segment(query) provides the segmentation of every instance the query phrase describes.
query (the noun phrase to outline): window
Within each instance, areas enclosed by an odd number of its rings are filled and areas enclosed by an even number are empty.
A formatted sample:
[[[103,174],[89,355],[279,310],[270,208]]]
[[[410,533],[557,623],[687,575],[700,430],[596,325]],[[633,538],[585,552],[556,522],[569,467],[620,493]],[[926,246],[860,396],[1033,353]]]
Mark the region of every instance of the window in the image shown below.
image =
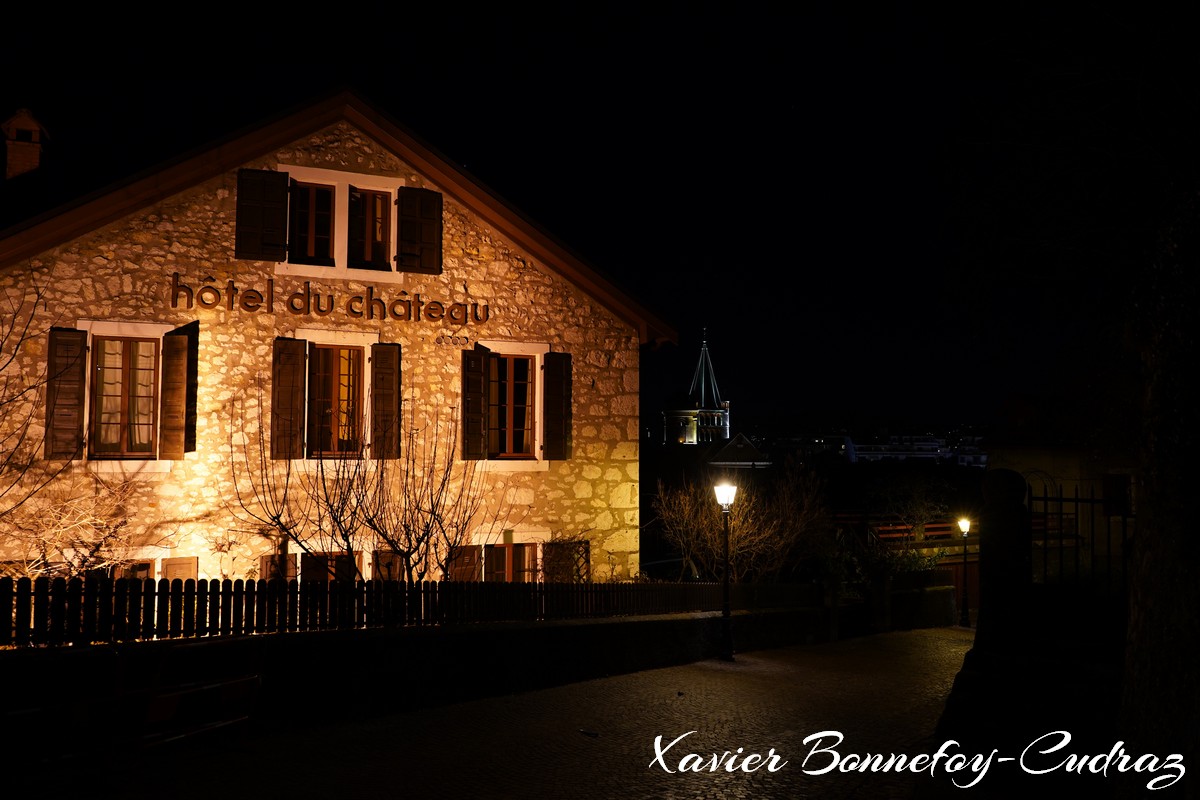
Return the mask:
[[[157,385],[158,340],[98,337],[93,340],[93,378],[90,441],[92,457],[130,457],[145,458],[155,453],[155,393]]]
[[[260,556],[259,565],[259,575],[261,580],[272,580],[276,579],[295,580],[297,576],[296,554],[277,553]]]
[[[361,189],[351,186],[349,194],[348,266],[352,268],[382,270],[390,270],[389,251],[391,241],[389,196],[386,192]]]
[[[325,341],[280,337],[275,340],[272,369],[271,446],[272,458],[281,459],[369,456],[388,459],[399,458],[401,429],[401,349],[399,344],[371,342],[374,335],[310,331],[308,335],[326,335]]]
[[[372,580],[401,581],[406,580],[406,574],[401,556],[397,553],[391,551],[377,550],[373,552],[372,563]]]
[[[504,461],[563,460],[569,458],[571,441],[571,354],[548,352],[546,345],[504,344],[506,352],[495,352],[481,344],[462,353],[462,419],[463,459]]]
[[[52,328],[49,337],[45,455],[46,459],[77,459],[86,451],[89,459],[177,459],[196,449],[196,417],[199,325],[198,321],[173,330],[165,326],[130,323],[105,323],[84,321],[81,329]]]
[[[280,273],[311,277],[326,277],[332,268],[347,275],[361,269],[385,273],[411,272],[441,274],[443,195],[429,189],[400,185],[400,179],[354,174],[316,168],[290,167],[290,172],[242,169],[238,173],[235,245],[235,258],[276,262]]]
[[[487,360],[488,378],[488,410],[487,415],[488,451],[498,458],[525,458],[534,456],[533,426],[534,370],[532,357],[497,354]]]
[[[119,579],[140,580],[142,581],[154,578],[154,560],[137,560],[112,567],[112,579]]]
[[[185,581],[190,579],[195,581],[198,577],[198,557],[173,557],[171,558],[163,558],[161,566],[162,578],[169,580],[179,579]]]
[[[363,351],[362,347],[348,347],[313,344],[310,349],[309,374],[309,412],[308,457],[342,455],[357,455],[361,454],[362,387]]]
[[[512,544],[469,545],[452,548],[448,569],[451,580],[470,582],[523,582],[535,582],[538,576],[536,543],[516,543]]]
[[[347,581],[352,582],[358,580],[361,574],[360,565],[361,553],[350,554],[334,552],[301,553],[300,577],[302,581]]]
[[[293,181],[290,193],[289,246],[288,257],[293,263],[327,266],[334,266],[333,246],[334,192],[332,187]]]

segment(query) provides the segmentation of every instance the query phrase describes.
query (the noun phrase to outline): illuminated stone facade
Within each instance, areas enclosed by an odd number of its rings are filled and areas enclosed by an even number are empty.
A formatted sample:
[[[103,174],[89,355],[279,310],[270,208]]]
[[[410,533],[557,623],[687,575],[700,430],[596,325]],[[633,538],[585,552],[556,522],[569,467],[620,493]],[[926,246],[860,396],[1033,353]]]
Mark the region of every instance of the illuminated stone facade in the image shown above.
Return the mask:
[[[139,564],[148,577],[253,578],[281,548],[255,496],[288,480],[293,504],[312,499],[338,475],[371,475],[380,462],[379,372],[374,344],[399,345],[398,449],[426,467],[448,462],[414,453],[436,441],[454,448],[453,470],[471,467],[482,482],[481,506],[470,524],[470,544],[535,545],[560,538],[590,542],[590,578],[627,580],[639,570],[639,349],[649,338],[674,335],[614,288],[559,251],[497,201],[352,98],[339,97],[320,107],[330,120],[307,131],[295,120],[295,140],[274,144],[286,126],[276,125],[234,147],[198,158],[185,176],[176,168],[110,199],[120,216],[75,232],[41,249],[28,231],[14,235],[0,253],[0,290],[15,316],[34,323],[5,375],[27,382],[49,374],[50,381],[6,410],[8,425],[25,427],[24,448],[35,453],[26,482],[46,469],[63,471],[19,509],[0,516],[1,559],[16,570],[31,530],[100,477],[107,492],[128,493],[104,518],[125,521],[114,561]],[[409,188],[440,198],[440,270],[349,269],[343,245],[334,244],[329,265],[234,257],[249,218],[238,200],[243,177],[286,172],[293,185],[289,229],[295,243],[296,182],[330,187],[335,242],[352,239],[343,216],[362,185],[391,201]],[[533,365],[528,423],[519,443],[463,460],[463,447],[477,431],[463,427],[465,354],[480,345]],[[332,399],[318,408],[315,387],[327,379],[310,365],[299,382],[309,415],[303,452],[279,456],[278,369],[280,339],[329,346],[334,359],[358,352],[359,366],[334,366]],[[51,327],[69,332],[88,347],[78,408],[82,442],[51,429],[69,391],[54,383],[64,372],[52,349]],[[567,356],[565,427],[551,457],[549,426],[563,419],[544,406],[555,392],[543,375],[557,353]],[[191,335],[191,387],[169,407],[171,334]],[[331,519],[317,515],[305,523],[313,553],[344,550]],[[352,450],[350,457],[311,457],[322,414],[344,417],[323,430]],[[377,542],[364,528],[353,544],[363,578],[378,574]],[[391,210],[375,219],[393,244],[403,238],[404,220]],[[140,374],[128,348],[134,339],[152,342]],[[484,408],[480,436],[497,435]],[[541,563],[538,554],[521,578],[532,579]],[[234,162],[227,153],[256,155]]]

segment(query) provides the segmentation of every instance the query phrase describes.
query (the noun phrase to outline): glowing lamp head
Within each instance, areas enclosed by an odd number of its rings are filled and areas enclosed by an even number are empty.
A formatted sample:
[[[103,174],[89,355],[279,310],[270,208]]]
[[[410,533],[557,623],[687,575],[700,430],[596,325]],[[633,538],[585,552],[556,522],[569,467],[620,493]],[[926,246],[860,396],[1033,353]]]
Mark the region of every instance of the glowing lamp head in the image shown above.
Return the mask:
[[[724,482],[714,487],[717,501],[722,508],[726,510],[733,504],[738,487],[727,482]]]
[[[968,518],[963,517],[958,520],[958,525],[960,530],[964,537],[968,534],[970,529],[971,523]]]

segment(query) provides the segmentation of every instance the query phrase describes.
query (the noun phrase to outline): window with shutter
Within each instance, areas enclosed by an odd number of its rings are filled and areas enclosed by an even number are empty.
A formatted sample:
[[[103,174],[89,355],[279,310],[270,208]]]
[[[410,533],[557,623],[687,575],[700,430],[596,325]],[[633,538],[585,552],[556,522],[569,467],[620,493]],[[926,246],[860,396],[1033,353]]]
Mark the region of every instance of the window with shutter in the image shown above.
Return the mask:
[[[171,558],[163,558],[161,562],[161,577],[168,580],[196,580],[198,576],[198,557],[175,557]]]
[[[86,441],[87,457],[93,460],[175,460],[196,449],[196,424],[199,321],[171,330],[167,326],[155,324],[86,321],[87,329],[51,329],[47,389],[47,435],[44,454],[50,459],[82,457]],[[131,331],[143,335],[119,335]]]
[[[361,553],[348,554],[340,552],[301,553],[300,570],[300,580],[305,581],[326,581],[353,582],[361,577]]]
[[[302,340],[279,337],[274,342],[271,395],[271,455],[273,459],[292,459],[301,458],[304,452],[305,410],[305,368],[307,343]]]
[[[375,335],[307,329],[296,332],[306,338],[279,337],[275,340],[272,369],[271,450],[273,459],[328,458],[358,457],[364,454],[366,442],[371,442],[370,454],[375,458],[394,459],[400,456],[402,428],[401,345],[374,341]]]
[[[90,456],[94,458],[152,458],[155,454],[156,411],[155,393],[158,379],[159,341],[152,339],[94,336],[92,343],[92,400],[89,437]]]
[[[261,579],[268,580],[278,579],[293,580],[297,579],[297,567],[296,554],[279,553],[260,556],[259,573]]]
[[[377,343],[371,346],[371,405],[372,409],[371,430],[372,456],[379,459],[395,459],[400,457],[402,430],[401,357],[401,345],[393,343]]]
[[[249,260],[281,262],[287,258],[286,235],[288,220],[288,173],[266,170],[241,169],[238,173],[235,224],[235,258]]]
[[[569,459],[571,452],[572,395],[570,354],[549,352],[546,345],[501,344],[494,349],[478,342],[474,349],[462,351],[461,417],[462,421],[462,459],[520,462],[532,462]]]
[[[74,459],[82,455],[84,439],[85,398],[87,349],[87,331],[52,327],[49,336],[49,361],[47,369],[47,392],[45,458],[50,459]]]
[[[196,448],[199,322],[196,321],[166,334],[163,338],[159,458],[178,459],[184,457],[185,452],[194,452]]]
[[[397,281],[400,273],[441,274],[442,268],[443,198],[440,192],[420,187],[402,186],[399,178],[289,165],[285,171],[242,169],[238,173],[234,256],[241,259],[277,262],[277,273],[307,277],[354,276],[367,269],[376,273],[374,280]]]
[[[362,447],[362,420],[363,348],[310,343],[308,362],[308,399],[306,413],[308,421],[308,457],[360,455]]]
[[[442,274],[442,194],[425,189],[401,186],[398,190],[396,203],[398,239],[396,262],[399,271],[433,274]]]

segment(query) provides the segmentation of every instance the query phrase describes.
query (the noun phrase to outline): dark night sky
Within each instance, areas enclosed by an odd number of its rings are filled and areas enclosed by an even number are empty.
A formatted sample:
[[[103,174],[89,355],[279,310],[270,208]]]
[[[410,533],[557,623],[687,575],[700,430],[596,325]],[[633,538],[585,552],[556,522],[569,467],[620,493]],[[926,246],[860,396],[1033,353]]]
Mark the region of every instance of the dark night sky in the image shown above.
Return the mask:
[[[189,36],[100,35],[82,19],[61,38],[41,34],[5,57],[0,114],[28,106],[47,128],[56,153],[103,153],[106,166],[224,131],[213,119],[247,121],[338,86],[351,86],[475,175],[677,327],[681,345],[649,358],[644,412],[655,413],[655,398],[688,388],[705,329],[722,394],[733,403],[735,429],[783,411],[801,423],[883,416],[944,425],[990,421],[1021,393],[1046,406],[1081,375],[1093,396],[1107,357],[1096,336],[1116,336],[1123,285],[1171,191],[1194,176],[1196,56],[1173,40],[1180,20],[1059,10],[938,12],[885,3],[846,10],[809,3],[787,11],[711,2],[580,6],[485,12],[382,11],[369,41],[336,24],[311,30],[242,15],[236,30],[218,10],[187,25]]]

